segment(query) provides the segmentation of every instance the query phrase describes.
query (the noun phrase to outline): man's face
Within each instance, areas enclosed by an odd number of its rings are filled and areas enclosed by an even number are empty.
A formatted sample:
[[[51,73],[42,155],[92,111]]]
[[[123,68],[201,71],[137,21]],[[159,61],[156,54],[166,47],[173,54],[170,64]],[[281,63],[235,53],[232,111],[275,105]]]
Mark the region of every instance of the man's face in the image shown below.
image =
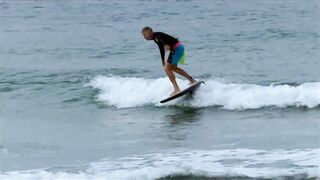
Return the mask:
[[[152,40],[153,38],[153,33],[150,31],[143,31],[142,33],[143,37],[147,40]]]

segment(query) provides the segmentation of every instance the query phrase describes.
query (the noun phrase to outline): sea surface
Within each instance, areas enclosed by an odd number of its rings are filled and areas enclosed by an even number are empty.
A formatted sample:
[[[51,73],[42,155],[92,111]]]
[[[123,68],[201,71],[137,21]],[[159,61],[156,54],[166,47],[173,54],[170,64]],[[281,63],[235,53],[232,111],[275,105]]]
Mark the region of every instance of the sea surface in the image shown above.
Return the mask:
[[[320,0],[217,0],[213,1],[181,0],[120,1],[112,0],[72,0],[68,1],[30,0],[0,0],[0,179],[32,180],[37,179],[114,180],[155,180],[213,179],[217,180],[296,179],[320,179]],[[193,96],[187,96],[165,104],[158,103],[170,94],[173,89],[161,66],[160,54],[156,44],[143,38],[140,31],[145,26],[150,26],[156,31],[161,31],[177,37],[185,45],[187,57],[185,65],[179,65],[196,79],[206,81]],[[181,89],[188,87],[188,81],[177,74],[177,79]]]

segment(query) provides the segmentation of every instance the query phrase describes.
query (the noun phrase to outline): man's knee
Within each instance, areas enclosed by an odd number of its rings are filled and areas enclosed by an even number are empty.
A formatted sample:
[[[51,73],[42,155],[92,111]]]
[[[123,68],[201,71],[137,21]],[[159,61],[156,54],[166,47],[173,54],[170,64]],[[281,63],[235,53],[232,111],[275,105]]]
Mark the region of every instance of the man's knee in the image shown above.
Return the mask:
[[[166,64],[164,69],[167,74],[171,72],[172,72],[172,71],[168,65]]]
[[[168,63],[166,65],[166,69],[170,71],[174,71],[177,67],[178,66]]]

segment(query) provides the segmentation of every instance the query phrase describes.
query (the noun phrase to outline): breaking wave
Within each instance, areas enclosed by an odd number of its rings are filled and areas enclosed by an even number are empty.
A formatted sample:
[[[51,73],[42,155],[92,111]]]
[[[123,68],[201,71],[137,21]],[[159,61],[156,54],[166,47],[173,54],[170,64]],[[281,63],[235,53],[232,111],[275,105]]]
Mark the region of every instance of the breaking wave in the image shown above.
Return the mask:
[[[297,107],[301,107],[314,108],[320,105],[320,82],[316,82],[304,83],[296,86],[284,84],[280,85],[273,85],[265,86],[253,84],[246,84],[228,83],[212,79],[205,80],[206,83],[199,88],[193,96],[194,97],[187,96],[177,99],[165,104],[160,104],[159,101],[167,97],[172,92],[172,86],[167,78],[150,79],[127,77],[115,77],[97,76],[88,85],[99,90],[97,97],[98,100],[104,102],[108,105],[119,108],[136,107],[148,105],[163,106],[172,105],[198,107],[203,107],[218,106],[228,110],[251,109],[256,109],[273,106],[274,107],[283,108],[292,106]],[[188,82],[184,80],[176,79],[181,89],[188,87]]]
[[[244,149],[227,149],[225,150],[209,150],[173,151],[131,156],[113,160],[106,159],[84,165],[69,167],[64,167],[45,169],[41,169],[0,173],[0,179],[17,179],[21,180],[46,179],[73,179],[82,180],[97,179],[101,180],[108,179],[116,179],[127,180],[136,179],[143,180],[166,179],[174,180],[177,179],[214,179],[218,180],[222,179],[226,180],[235,179],[294,179],[316,179],[320,177],[320,158],[319,149],[307,149],[285,150],[280,149],[268,150]]]

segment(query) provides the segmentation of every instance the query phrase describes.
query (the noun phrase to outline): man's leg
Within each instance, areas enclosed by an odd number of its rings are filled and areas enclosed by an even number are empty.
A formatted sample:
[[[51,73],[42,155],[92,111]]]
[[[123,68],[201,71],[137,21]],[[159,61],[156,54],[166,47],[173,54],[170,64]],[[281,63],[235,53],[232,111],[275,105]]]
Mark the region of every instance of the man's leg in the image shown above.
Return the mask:
[[[174,87],[174,91],[171,93],[171,97],[172,96],[180,92],[180,89],[176,81],[176,79],[171,66],[170,65],[172,64],[166,63],[165,70],[166,73]]]
[[[174,72],[175,72],[188,79],[190,83],[191,86],[193,84],[197,82],[191,77],[193,76],[190,76],[187,72],[182,69],[178,67],[177,66],[174,70]]]
[[[191,84],[197,83],[196,82],[187,72],[180,68],[175,65],[167,63],[167,66],[173,71],[188,79],[190,83]]]

